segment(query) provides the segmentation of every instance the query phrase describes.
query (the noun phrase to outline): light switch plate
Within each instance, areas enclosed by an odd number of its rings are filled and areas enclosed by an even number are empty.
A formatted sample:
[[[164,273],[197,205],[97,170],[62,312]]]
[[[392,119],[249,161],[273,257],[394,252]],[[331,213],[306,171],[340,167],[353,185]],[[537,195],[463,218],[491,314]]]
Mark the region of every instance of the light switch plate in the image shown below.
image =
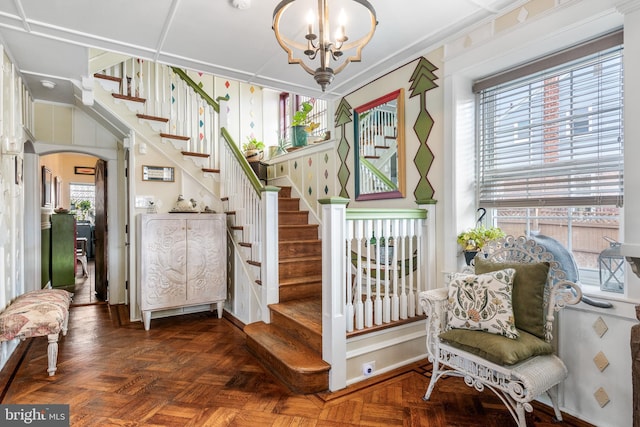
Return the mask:
[[[155,201],[154,200],[154,196],[150,196],[149,195],[145,196],[136,196],[135,199],[135,208],[147,208],[151,202]]]

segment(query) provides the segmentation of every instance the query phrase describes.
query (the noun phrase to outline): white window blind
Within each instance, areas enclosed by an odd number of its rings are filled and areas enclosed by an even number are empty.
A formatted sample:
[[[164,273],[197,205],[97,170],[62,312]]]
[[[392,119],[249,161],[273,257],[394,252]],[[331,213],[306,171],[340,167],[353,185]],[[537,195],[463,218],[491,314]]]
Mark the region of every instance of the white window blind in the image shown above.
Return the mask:
[[[623,183],[623,68],[621,34],[607,37],[604,50],[602,40],[587,46],[585,55],[585,46],[537,62],[486,80],[473,85],[478,97],[478,186],[480,207],[493,207],[570,206],[622,205]]]

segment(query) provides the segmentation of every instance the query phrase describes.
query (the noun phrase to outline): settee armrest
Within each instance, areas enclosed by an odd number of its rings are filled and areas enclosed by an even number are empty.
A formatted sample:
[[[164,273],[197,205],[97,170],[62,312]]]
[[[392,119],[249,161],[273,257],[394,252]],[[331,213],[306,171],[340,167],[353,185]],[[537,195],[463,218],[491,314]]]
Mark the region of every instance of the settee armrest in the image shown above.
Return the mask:
[[[550,289],[546,315],[545,330],[545,341],[550,342],[552,338],[552,332],[553,322],[555,318],[555,312],[557,312],[567,305],[574,305],[579,303],[582,298],[582,294],[581,287],[577,284],[570,281],[562,280],[554,284]]]
[[[445,287],[421,292],[419,295],[419,301],[427,316],[427,322],[426,326],[427,332],[427,349],[429,360],[433,361],[437,354],[437,349],[439,342],[439,334],[445,330],[447,319],[448,288]]]

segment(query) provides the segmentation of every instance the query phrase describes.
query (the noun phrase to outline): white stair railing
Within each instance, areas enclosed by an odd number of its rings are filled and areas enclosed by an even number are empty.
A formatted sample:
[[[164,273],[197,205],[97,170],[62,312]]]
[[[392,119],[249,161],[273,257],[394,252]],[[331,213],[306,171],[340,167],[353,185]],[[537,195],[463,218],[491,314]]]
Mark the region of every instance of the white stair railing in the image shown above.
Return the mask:
[[[360,193],[365,194],[396,191],[398,189],[396,184],[390,181],[387,176],[384,175],[384,171],[380,171],[371,163],[365,159],[361,158],[359,164],[360,173],[359,178],[360,179],[359,184]]]
[[[132,97],[138,100],[129,101],[137,104],[134,108],[140,113],[151,117],[168,119],[167,123],[149,120],[152,127],[164,134],[163,141],[170,141],[177,150],[202,155],[202,167],[209,169],[217,169],[219,165],[218,156],[218,116],[215,104],[212,99],[207,100],[206,95],[197,91],[182,78],[187,74],[165,65],[132,58],[99,72],[98,74],[113,77],[112,81],[97,79],[106,89],[123,97]]]
[[[221,144],[221,161],[224,170],[221,188],[223,195],[228,198],[228,210],[234,213],[236,218],[233,222],[241,227],[234,230],[236,240],[250,246],[244,248],[249,252],[242,257],[247,261],[251,261],[254,265],[253,270],[257,274],[250,279],[261,284],[261,299],[260,304],[261,320],[270,323],[270,312],[267,305],[279,302],[279,281],[278,268],[279,264],[278,249],[278,209],[277,196],[279,188],[275,187],[263,186],[252,171],[246,159],[242,155],[226,130],[222,127],[221,136],[225,143]]]
[[[365,157],[377,156],[376,147],[384,147],[388,146],[387,139],[396,137],[397,121],[397,115],[395,112],[378,109],[375,109],[368,113],[366,117],[359,122],[359,142],[360,156]]]
[[[323,359],[332,365],[329,375],[329,388],[333,391],[346,387],[347,333],[381,325],[393,326],[395,322],[422,316],[423,312],[418,303],[418,293],[435,286],[435,205],[424,205],[417,209],[346,209],[347,199],[336,197],[319,201],[322,206],[323,284],[322,324],[323,336]]]
[[[278,301],[278,263],[277,244],[278,239],[277,212],[277,188],[262,186],[230,135],[224,128],[227,119],[219,116],[220,105],[207,94],[182,70],[133,58],[96,73],[113,78],[98,79],[101,85],[116,95],[116,102],[124,102],[154,129],[158,131],[163,143],[169,142],[187,156],[201,157],[207,162],[201,166],[205,172],[219,169],[219,197],[227,200],[227,211],[234,213],[230,217],[230,233],[241,249],[241,258],[249,265],[244,270],[256,273],[250,280],[262,285],[260,308],[262,320],[269,321],[269,312],[267,305]]]
[[[423,259],[424,258],[423,229],[426,213],[423,209],[393,210],[346,209],[346,234],[345,239],[347,263],[348,268],[345,275],[346,285],[346,294],[344,298],[348,313],[354,313],[347,316],[346,332],[360,330],[422,315],[422,310],[417,301],[418,292],[426,290],[426,282]]]

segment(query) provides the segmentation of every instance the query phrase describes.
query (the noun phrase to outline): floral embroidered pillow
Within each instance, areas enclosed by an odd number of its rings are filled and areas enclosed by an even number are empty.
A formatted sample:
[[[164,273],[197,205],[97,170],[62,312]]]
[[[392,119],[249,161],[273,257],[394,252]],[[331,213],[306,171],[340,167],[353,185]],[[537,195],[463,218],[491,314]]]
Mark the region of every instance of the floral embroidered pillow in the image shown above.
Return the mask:
[[[515,323],[512,305],[512,297],[513,281],[515,274],[515,269],[510,268],[477,275],[462,273],[453,274],[448,290],[448,328],[479,330],[500,335],[513,339],[519,336]]]

